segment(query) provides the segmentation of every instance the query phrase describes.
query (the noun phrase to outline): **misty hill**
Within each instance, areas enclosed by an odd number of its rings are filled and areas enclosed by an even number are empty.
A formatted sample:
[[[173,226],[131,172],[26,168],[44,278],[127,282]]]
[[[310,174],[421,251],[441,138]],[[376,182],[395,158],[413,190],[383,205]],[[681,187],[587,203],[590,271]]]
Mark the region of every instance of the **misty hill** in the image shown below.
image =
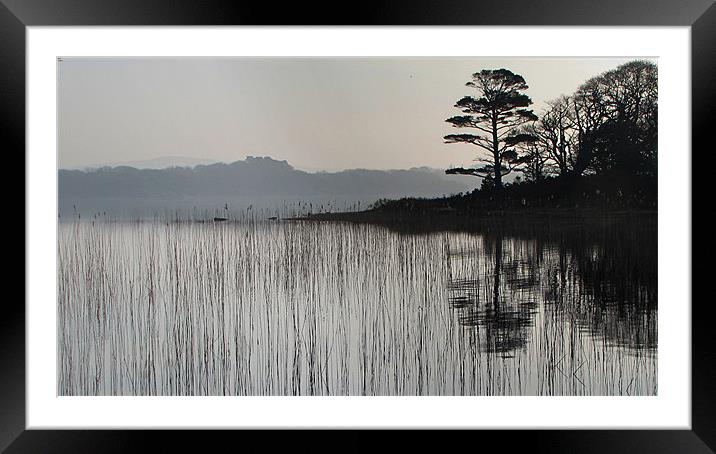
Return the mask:
[[[157,169],[141,169],[130,166],[104,167],[96,170],[60,170],[58,177],[59,195],[61,199],[91,198],[198,197],[229,196],[256,197],[277,196],[297,197],[334,196],[376,197],[409,195],[414,196],[437,196],[457,193],[472,189],[474,182],[466,178],[446,175],[440,169],[416,168],[405,170],[374,170],[356,169],[333,172],[310,173],[296,169],[284,161],[275,160],[268,157],[247,157],[246,160],[226,163]]]
[[[140,169],[159,169],[175,167],[194,167],[198,165],[207,165],[217,163],[217,161],[209,159],[197,158],[182,156],[164,156],[145,160],[129,161],[112,163],[101,166],[77,166],[69,168],[72,170],[94,170],[105,167],[120,167],[125,166]]]

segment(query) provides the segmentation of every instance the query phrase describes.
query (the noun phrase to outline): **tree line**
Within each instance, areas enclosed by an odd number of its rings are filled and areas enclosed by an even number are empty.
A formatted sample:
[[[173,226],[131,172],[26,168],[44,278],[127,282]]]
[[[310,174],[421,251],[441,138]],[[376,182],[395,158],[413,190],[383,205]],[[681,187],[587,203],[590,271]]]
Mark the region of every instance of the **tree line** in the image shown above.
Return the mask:
[[[464,96],[454,105],[464,113],[445,120],[456,128],[470,130],[470,133],[450,134],[444,137],[445,143],[471,143],[480,149],[477,159],[479,166],[467,168],[450,168],[445,173],[470,175],[483,178],[483,187],[503,188],[503,177],[516,172],[529,181],[539,181],[551,177],[578,178],[584,175],[608,175],[657,177],[657,122],[658,116],[657,93],[657,68],[654,63],[638,60],[630,62],[585,81],[574,93],[551,100],[539,115],[528,108],[533,102],[524,92],[529,87],[522,76],[506,69],[483,70],[474,74],[466,86],[474,89],[477,96]]]

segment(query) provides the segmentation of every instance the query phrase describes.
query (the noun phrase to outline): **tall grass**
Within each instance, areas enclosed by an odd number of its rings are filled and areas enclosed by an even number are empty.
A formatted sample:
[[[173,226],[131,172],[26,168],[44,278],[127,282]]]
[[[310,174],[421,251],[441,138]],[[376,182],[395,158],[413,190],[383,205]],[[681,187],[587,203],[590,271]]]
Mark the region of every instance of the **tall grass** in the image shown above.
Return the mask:
[[[261,221],[246,215],[240,222],[182,222],[165,217],[151,222],[70,221],[59,224],[58,393],[62,395],[529,395],[656,394],[657,386],[655,282],[639,280],[632,269],[644,265],[639,255],[625,257],[624,269],[614,269],[610,252],[586,242],[579,248],[560,243],[464,232],[437,232],[413,235],[365,224]]]

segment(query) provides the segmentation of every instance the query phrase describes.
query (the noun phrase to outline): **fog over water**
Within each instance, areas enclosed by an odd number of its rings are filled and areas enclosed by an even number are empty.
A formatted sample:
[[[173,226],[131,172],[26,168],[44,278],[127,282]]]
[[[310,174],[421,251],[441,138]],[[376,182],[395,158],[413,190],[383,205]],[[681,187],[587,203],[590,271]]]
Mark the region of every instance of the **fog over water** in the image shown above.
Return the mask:
[[[447,175],[440,169],[419,168],[387,171],[358,169],[336,172],[307,172],[296,169],[287,162],[264,157],[250,157],[230,164],[218,163],[190,168],[140,169],[125,166],[92,170],[60,170],[58,177],[59,205],[60,219],[68,220],[83,216],[130,220],[138,218],[146,219],[156,216],[207,219],[217,216],[236,218],[245,216],[250,209],[252,213],[283,217],[311,213],[345,211],[366,208],[380,198],[421,197],[434,197],[458,193],[473,189],[474,179]]]

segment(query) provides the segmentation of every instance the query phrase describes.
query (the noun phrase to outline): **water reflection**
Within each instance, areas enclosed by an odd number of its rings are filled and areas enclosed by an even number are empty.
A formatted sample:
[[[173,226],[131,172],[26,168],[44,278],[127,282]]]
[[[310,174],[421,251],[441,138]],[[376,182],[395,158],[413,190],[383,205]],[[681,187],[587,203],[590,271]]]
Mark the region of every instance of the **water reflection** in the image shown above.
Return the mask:
[[[454,251],[448,250],[447,257],[450,280],[448,286],[450,294],[449,299],[453,308],[457,309],[460,326],[473,327],[480,332],[479,341],[481,350],[492,353],[498,353],[504,356],[510,356],[510,352],[525,345],[528,340],[533,321],[536,304],[532,301],[527,301],[504,298],[501,292],[501,279],[504,272],[508,284],[518,288],[530,288],[532,280],[515,277],[516,264],[507,262],[507,269],[503,269],[502,237],[499,237],[485,244],[484,256],[489,258],[494,265],[491,273],[476,279],[453,278],[453,260],[468,260],[472,257],[463,250]]]
[[[554,240],[532,240],[499,234],[484,234],[477,237],[458,238],[446,246],[446,266],[448,270],[448,300],[461,326],[475,330],[474,335],[466,336],[469,342],[476,342],[481,351],[510,357],[535,337],[536,313],[544,311],[543,323],[558,329],[567,325],[576,326],[580,332],[613,347],[654,353],[657,347],[657,298],[656,229],[636,229],[632,226],[628,229],[607,229],[595,235],[566,235]]]
[[[60,224],[58,246],[58,395],[655,395],[657,391],[657,272],[656,223],[639,220],[629,223],[556,225],[523,222],[476,228],[434,225],[417,232],[413,223],[393,226],[340,223],[246,222],[242,223],[76,222]]]

